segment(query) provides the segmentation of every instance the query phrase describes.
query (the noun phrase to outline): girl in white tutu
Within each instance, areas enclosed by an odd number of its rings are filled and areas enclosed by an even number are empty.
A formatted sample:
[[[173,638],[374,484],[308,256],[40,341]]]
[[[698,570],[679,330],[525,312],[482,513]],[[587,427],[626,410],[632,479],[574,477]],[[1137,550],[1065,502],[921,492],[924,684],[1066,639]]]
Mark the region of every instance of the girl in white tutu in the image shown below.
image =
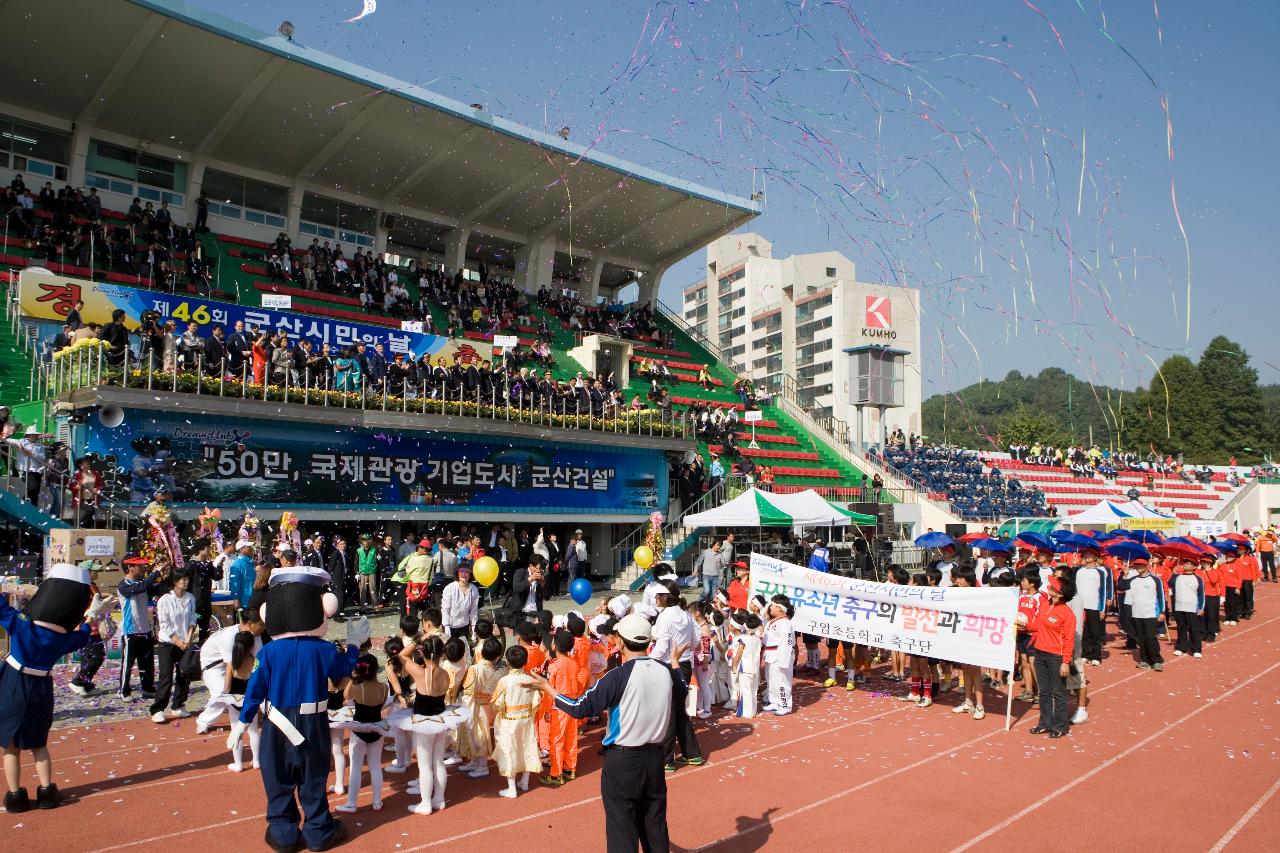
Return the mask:
[[[347,803],[335,807],[338,812],[354,813],[362,778],[363,764],[368,764],[373,797],[372,806],[375,811],[382,808],[382,743],[388,725],[382,721],[382,710],[387,698],[388,687],[377,679],[378,663],[373,655],[365,654],[359,658],[345,691],[346,699],[353,702],[352,717],[349,723],[342,724],[350,731],[350,772]]]
[[[408,792],[420,794],[420,802],[409,807],[409,812],[427,814],[445,808],[446,767],[443,762],[450,732],[456,725],[445,720],[446,705],[445,697],[450,681],[449,675],[440,665],[445,642],[437,635],[423,637],[419,646],[414,640],[407,640],[400,656],[406,672],[414,678],[415,695],[410,712],[395,715],[396,724],[412,733],[419,771],[417,789],[411,785]]]

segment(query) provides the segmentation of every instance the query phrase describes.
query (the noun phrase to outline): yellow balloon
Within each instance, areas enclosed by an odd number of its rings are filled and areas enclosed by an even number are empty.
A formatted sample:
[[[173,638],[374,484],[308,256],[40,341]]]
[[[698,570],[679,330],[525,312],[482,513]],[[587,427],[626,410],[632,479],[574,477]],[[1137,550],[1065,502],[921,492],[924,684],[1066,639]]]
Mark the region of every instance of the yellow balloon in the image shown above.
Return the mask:
[[[499,576],[499,567],[497,562],[491,557],[485,556],[476,560],[472,568],[472,573],[476,582],[482,586],[489,587],[496,582]]]
[[[642,569],[648,569],[654,562],[655,556],[651,548],[646,545],[641,545],[636,548],[633,554],[634,562]]]

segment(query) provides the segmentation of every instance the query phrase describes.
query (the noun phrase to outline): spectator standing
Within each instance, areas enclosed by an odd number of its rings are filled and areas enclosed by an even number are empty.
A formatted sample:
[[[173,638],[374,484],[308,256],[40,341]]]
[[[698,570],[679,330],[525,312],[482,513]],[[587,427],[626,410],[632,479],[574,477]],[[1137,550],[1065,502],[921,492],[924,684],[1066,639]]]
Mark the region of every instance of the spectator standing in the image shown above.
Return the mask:
[[[197,628],[196,622],[195,599],[189,592],[190,576],[185,570],[173,570],[169,578],[173,588],[160,598],[156,606],[158,643],[157,648],[159,679],[156,695],[150,707],[151,721],[163,724],[166,720],[190,716],[184,707],[189,691],[189,681],[179,666],[184,652],[195,639]],[[172,697],[171,708],[166,714],[165,709]]]

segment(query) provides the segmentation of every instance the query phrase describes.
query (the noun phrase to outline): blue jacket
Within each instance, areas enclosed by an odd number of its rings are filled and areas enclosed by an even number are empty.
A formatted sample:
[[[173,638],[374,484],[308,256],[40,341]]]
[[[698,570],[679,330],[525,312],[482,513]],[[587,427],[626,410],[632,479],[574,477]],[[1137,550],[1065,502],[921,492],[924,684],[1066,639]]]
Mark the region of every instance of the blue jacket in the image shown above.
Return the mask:
[[[9,635],[10,648],[9,656],[27,668],[49,671],[60,658],[84,647],[90,638],[90,627],[85,623],[69,633],[61,633],[30,621],[27,616],[0,599],[0,625]]]
[[[228,582],[229,590],[237,599],[241,608],[246,607],[253,593],[253,586],[256,575],[256,569],[251,558],[245,555],[238,555],[230,564],[228,572]]]
[[[159,572],[153,571],[148,575],[136,580],[125,578],[118,585],[117,592],[121,600],[122,616],[122,632],[125,636],[134,635],[147,635],[152,633],[154,626],[149,609],[150,599],[161,592],[161,585],[159,581]]]
[[[344,653],[339,653],[334,644],[318,637],[309,636],[276,639],[262,647],[257,656],[257,664],[247,684],[240,720],[247,724],[252,722],[264,699],[283,712],[306,703],[325,702],[328,698],[328,681],[339,682],[349,677],[359,655],[359,649],[351,645]]]

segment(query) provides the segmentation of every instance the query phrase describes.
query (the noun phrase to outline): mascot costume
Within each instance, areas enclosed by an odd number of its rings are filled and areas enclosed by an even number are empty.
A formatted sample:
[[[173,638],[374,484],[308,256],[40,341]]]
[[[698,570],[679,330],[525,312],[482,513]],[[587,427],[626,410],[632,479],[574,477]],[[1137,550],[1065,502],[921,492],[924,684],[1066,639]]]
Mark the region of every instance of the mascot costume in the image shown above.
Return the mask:
[[[53,780],[47,741],[53,718],[53,688],[50,671],[59,659],[86,646],[91,636],[88,621],[97,620],[105,610],[107,601],[93,594],[89,570],[64,563],[53,565],[21,613],[0,599],[0,624],[10,635],[10,653],[0,666],[0,744],[4,744],[4,766],[7,788],[4,804],[8,813],[24,812],[31,807],[26,789],[20,786],[20,750],[31,750],[40,784],[36,797],[37,808],[48,809],[58,806],[58,792]]]
[[[275,851],[328,850],[347,838],[347,829],[331,815],[327,799],[327,782],[331,761],[329,719],[327,712],[328,682],[341,687],[353,670],[362,644],[368,640],[368,621],[349,624],[345,653],[324,639],[329,619],[337,612],[337,599],[325,590],[330,578],[326,571],[305,566],[285,565],[272,571],[262,613],[271,642],[263,646],[247,686],[239,720],[233,727],[227,744],[236,744],[260,711],[263,715],[259,760],[267,802],[266,842]],[[292,563],[295,555],[283,552],[282,561]]]

